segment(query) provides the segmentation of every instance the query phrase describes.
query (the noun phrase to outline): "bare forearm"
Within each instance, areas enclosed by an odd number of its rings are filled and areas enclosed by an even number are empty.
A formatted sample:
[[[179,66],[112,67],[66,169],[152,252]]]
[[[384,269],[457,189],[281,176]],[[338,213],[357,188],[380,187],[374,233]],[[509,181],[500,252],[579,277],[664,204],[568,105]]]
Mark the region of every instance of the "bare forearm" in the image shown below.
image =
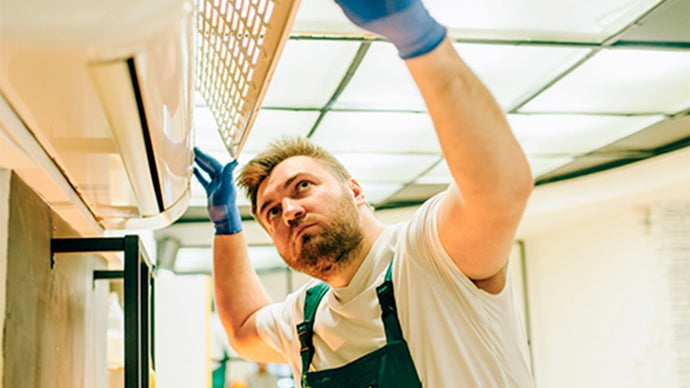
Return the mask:
[[[241,340],[242,327],[253,313],[270,303],[269,299],[249,261],[244,231],[233,235],[216,235],[214,241],[214,265],[213,274],[216,303],[219,314],[232,343]]]
[[[447,38],[436,49],[425,55],[407,60],[406,63],[425,100],[436,130],[442,150],[454,179],[466,201],[473,201],[476,197],[480,202],[492,198],[514,197],[512,191],[524,191],[528,193],[531,186],[531,177],[528,165],[521,149],[509,128],[504,114],[488,90],[460,58]]]
[[[446,193],[438,211],[439,237],[446,251],[462,272],[475,281],[478,286],[490,292],[498,292],[503,287],[504,281],[502,274],[516,229],[532,187],[532,177],[525,157],[510,129],[502,111],[488,90],[460,58],[447,37],[438,47],[425,55],[409,59],[406,63],[425,100],[454,183]]]

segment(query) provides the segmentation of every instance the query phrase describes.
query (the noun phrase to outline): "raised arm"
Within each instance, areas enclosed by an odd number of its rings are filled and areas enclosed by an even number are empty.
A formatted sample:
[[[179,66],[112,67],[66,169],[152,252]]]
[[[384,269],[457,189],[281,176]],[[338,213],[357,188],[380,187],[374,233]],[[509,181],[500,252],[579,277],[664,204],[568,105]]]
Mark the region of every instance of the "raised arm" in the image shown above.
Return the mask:
[[[490,292],[499,292],[503,287],[505,266],[517,227],[532,187],[532,179],[525,156],[509,128],[505,116],[491,94],[461,59],[446,36],[446,31],[428,13],[419,0],[336,0],[354,23],[388,39],[398,48],[399,54],[405,61],[424,99],[432,119],[445,158],[453,177],[453,182],[444,196],[439,212],[438,226],[441,243],[459,269],[480,287]]]
[[[460,58],[447,39],[426,55],[408,59],[406,63],[424,98],[435,127],[440,144],[454,182],[446,193],[439,210],[438,221],[440,239],[445,249],[461,270],[479,286],[491,292],[497,292],[503,288],[504,276],[503,272],[517,227],[533,185],[530,170],[522,150],[514,137],[500,108],[486,88]]]
[[[232,175],[238,162],[234,161],[224,166],[195,147],[195,164],[207,174],[207,179],[195,166],[194,173],[208,194],[208,211],[216,229],[213,249],[214,253],[213,268],[214,290],[217,310],[231,345],[236,352],[245,358],[257,361],[284,363],[284,358],[260,339],[255,322],[255,314],[261,308],[268,305],[270,301],[250,263],[245,236],[242,230],[241,219],[236,203],[236,192]]]

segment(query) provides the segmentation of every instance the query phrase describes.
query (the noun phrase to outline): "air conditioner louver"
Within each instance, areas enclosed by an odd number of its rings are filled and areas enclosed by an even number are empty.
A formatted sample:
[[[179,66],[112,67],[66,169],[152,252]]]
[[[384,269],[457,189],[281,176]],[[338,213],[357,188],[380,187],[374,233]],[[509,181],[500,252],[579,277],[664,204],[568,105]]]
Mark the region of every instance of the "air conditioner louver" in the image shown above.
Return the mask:
[[[90,73],[111,127],[120,129],[113,131],[113,137],[128,174],[139,208],[140,213],[145,216],[151,216],[165,211],[166,206],[163,202],[162,191],[147,118],[137,74],[134,58],[128,58],[123,60],[89,65]]]

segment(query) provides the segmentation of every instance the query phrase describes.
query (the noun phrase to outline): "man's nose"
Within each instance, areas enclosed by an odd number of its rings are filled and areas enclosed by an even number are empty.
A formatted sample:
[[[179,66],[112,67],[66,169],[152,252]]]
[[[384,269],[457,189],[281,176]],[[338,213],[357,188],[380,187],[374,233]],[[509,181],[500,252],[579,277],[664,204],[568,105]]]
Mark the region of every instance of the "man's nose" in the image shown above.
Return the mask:
[[[305,215],[305,211],[298,201],[290,198],[284,198],[282,202],[283,213],[282,214],[285,225],[289,227],[293,225],[294,223]]]

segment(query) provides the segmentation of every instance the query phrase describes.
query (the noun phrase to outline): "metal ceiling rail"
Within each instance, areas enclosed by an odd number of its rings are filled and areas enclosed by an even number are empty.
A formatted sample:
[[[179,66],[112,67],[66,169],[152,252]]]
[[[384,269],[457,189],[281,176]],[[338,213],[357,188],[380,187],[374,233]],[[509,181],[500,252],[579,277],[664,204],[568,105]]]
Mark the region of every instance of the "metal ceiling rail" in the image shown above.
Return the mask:
[[[599,49],[594,49],[577,61],[569,66],[567,69],[559,73],[559,74],[540,86],[526,93],[520,100],[507,110],[508,113],[517,113],[520,109],[545,91],[570,74],[590,59],[600,51]]]
[[[690,49],[690,42],[662,41],[620,40],[613,43],[608,44],[604,42],[590,42],[563,40],[525,39],[473,38],[451,37],[452,43],[457,43],[514,46],[562,47],[571,48],[585,48],[598,49],[602,48],[611,49],[627,49],[631,48],[642,49],[673,51]],[[363,36],[345,36],[304,33],[294,33],[290,36],[290,40],[340,41],[353,42],[388,42],[384,39],[375,37]]]
[[[445,158],[442,154],[437,161],[433,163],[426,169],[421,172],[411,180],[403,184],[401,188],[394,192],[390,197],[397,195],[402,192],[409,187],[415,184],[416,181],[431,171],[435,168],[440,164],[445,162]],[[376,210],[384,209],[384,207],[377,207]],[[419,206],[423,201],[418,203]],[[392,207],[397,207],[396,205]]]
[[[585,116],[633,117],[660,116],[672,117],[676,116],[685,111],[685,109],[678,113],[667,113],[659,111],[651,112],[628,112],[624,113],[618,112],[602,112],[580,111],[551,111],[507,112],[509,114],[523,115],[558,116],[562,115]],[[400,113],[423,114],[428,114],[427,110],[412,109],[372,108],[330,108],[327,112],[356,113]],[[300,112],[321,112],[326,108],[319,108],[271,106],[269,107],[263,107],[262,110],[271,111]]]
[[[310,138],[318,128],[325,114],[331,111],[331,107],[337,100],[343,91],[349,83],[357,70],[369,49],[371,44],[370,42],[362,42],[360,45],[352,61],[343,77],[330,98],[322,108],[318,109],[320,113],[306,137]]]

